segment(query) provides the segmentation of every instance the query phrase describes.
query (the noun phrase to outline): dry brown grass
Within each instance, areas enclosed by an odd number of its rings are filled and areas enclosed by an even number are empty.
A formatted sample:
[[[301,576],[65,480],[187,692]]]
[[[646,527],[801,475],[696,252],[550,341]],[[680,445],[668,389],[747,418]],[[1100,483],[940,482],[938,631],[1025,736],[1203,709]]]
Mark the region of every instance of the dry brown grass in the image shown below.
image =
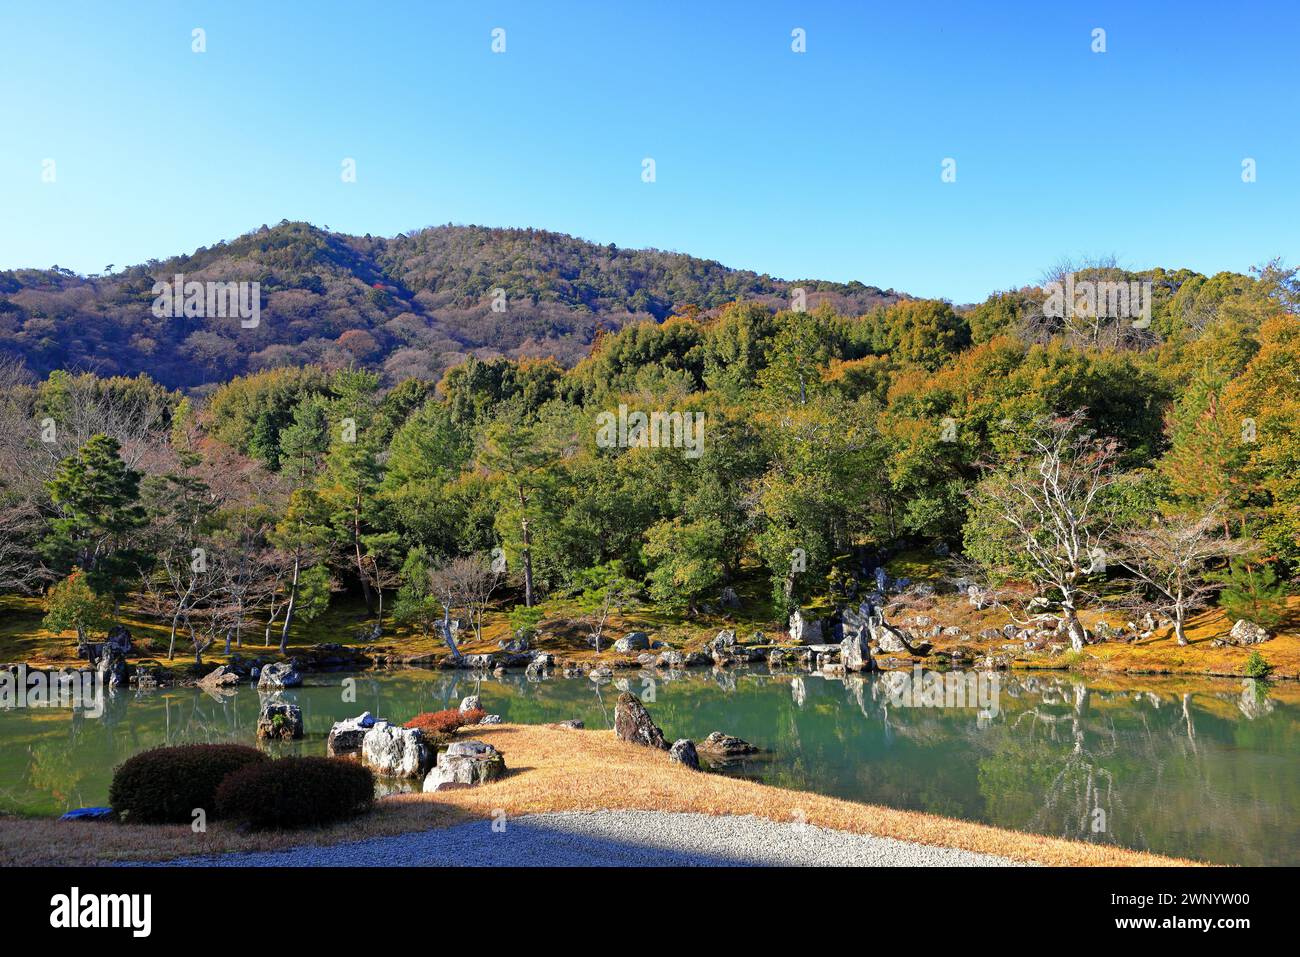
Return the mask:
[[[1013,667],[1065,667],[1068,660],[1072,669],[1091,674],[1101,672],[1162,673],[1181,675],[1244,676],[1246,660],[1255,649],[1275,668],[1271,676],[1281,679],[1300,679],[1300,596],[1288,598],[1289,614],[1270,641],[1252,647],[1213,647],[1211,641],[1227,636],[1233,623],[1217,607],[1191,618],[1187,630],[1188,646],[1178,646],[1170,628],[1161,629],[1148,639],[1134,642],[1108,641],[1087,646],[1081,656],[1026,656]],[[930,602],[922,610],[906,612],[907,618],[921,613],[945,625],[958,625],[974,636],[986,628],[1000,629],[1008,620],[1005,613],[992,609],[974,611],[963,597],[946,595]],[[1004,654],[1002,645],[1013,643],[1000,636],[996,639],[960,641],[944,638],[933,640],[936,650],[964,649],[971,652]],[[1113,613],[1103,615],[1089,612],[1081,616],[1090,630],[1101,619],[1116,627],[1124,624],[1124,616]]]
[[[500,725],[473,729],[475,735],[503,751],[511,771],[503,780],[477,788],[430,794],[397,795],[382,800],[372,815],[316,832],[281,834],[241,834],[216,823],[204,834],[193,834],[188,826],[152,827],[0,818],[0,864],[15,865],[102,863],[130,859],[164,860],[181,856],[242,850],[273,850],[295,845],[335,843],[447,826],[462,821],[487,818],[500,808],[510,815],[558,811],[645,810],[692,812],[722,815],[753,815],[776,821],[802,820],[833,829],[1005,856],[1020,861],[1063,866],[1130,866],[1186,864],[1190,862],[1109,847],[1038,836],[924,814],[851,802],[693,771],[671,763],[665,753],[618,741],[609,730],[578,731],[551,726]]]

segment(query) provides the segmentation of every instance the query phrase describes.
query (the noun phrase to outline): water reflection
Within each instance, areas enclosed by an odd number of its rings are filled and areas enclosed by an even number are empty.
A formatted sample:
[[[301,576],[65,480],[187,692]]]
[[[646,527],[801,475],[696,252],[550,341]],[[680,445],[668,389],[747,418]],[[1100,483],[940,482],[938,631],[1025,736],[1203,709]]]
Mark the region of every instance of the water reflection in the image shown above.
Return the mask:
[[[996,706],[930,707],[899,693],[905,674],[835,676],[770,672],[757,668],[667,673],[616,672],[612,680],[409,670],[314,676],[308,685],[280,693],[302,709],[306,738],[272,745],[277,753],[321,754],[332,722],[366,711],[401,722],[422,711],[455,706],[464,695],[480,694],[485,708],[509,721],[532,723],[581,718],[589,729],[612,726],[614,700],[621,689],[640,695],[670,740],[721,730],[757,744],[765,753],[738,762],[726,772],[774,784],[907,809],[915,809],[1044,833],[1229,863],[1294,864],[1300,861],[1300,772],[1296,760],[1300,709],[1262,682],[1163,678],[1088,680],[1062,673],[1000,674]],[[245,686],[233,692],[192,689],[118,693],[106,698],[100,719],[65,710],[0,710],[0,810],[51,815],[72,807],[104,803],[112,768],[133,753],[163,744],[253,740],[260,696]]]

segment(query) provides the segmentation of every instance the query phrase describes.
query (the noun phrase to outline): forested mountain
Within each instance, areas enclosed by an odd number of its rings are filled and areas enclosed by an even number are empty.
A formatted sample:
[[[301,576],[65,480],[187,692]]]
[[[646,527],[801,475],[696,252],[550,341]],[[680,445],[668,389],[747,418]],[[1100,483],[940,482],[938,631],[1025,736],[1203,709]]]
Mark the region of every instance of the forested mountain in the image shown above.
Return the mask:
[[[390,384],[409,378],[431,379],[465,358],[554,356],[567,366],[585,355],[599,328],[616,329],[636,320],[665,318],[675,311],[712,310],[738,298],[788,306],[793,287],[805,288],[810,308],[824,301],[844,314],[861,314],[900,296],[858,283],[784,281],[678,253],[622,249],[540,230],[446,225],[386,238],[337,234],[303,223],[284,222],[185,255],[85,277],[57,267],[0,272],[0,352],[18,356],[39,376],[60,368],[114,376],[146,372],[166,386],[190,388],[269,368],[313,363],[327,369],[358,365],[381,372]],[[178,273],[188,281],[259,281],[262,311],[257,328],[242,328],[235,319],[154,317],[154,281],[172,281]]]

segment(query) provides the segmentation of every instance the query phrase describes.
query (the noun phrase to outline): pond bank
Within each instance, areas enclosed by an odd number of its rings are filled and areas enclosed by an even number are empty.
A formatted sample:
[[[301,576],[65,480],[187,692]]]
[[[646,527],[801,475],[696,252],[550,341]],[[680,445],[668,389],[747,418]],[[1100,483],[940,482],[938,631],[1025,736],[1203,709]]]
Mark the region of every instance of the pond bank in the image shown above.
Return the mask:
[[[194,834],[188,826],[155,827],[0,818],[0,862],[9,865],[87,864],[166,860],[239,851],[272,851],[339,844],[489,820],[503,812],[507,821],[526,815],[579,811],[645,811],[755,817],[778,823],[805,823],[832,830],[999,857],[1015,862],[1068,866],[1153,866],[1188,862],[1111,846],[1064,840],[926,814],[870,805],[690,770],[671,763],[664,752],[621,742],[610,731],[565,729],[555,726],[507,724],[474,728],[472,734],[503,752],[509,771],[504,779],[480,787],[442,792],[394,795],[379,801],[373,814],[320,831],[243,835],[214,822],[206,833]]]

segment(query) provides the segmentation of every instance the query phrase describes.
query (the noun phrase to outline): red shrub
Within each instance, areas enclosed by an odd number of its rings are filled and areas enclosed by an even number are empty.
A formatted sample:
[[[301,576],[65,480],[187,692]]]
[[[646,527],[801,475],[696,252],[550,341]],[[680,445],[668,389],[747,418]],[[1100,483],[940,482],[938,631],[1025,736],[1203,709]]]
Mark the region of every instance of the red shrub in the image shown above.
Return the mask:
[[[404,727],[418,729],[428,734],[439,735],[450,735],[463,726],[478,723],[485,715],[484,709],[472,709],[463,713],[455,709],[447,709],[442,711],[422,713],[406,723]]]

